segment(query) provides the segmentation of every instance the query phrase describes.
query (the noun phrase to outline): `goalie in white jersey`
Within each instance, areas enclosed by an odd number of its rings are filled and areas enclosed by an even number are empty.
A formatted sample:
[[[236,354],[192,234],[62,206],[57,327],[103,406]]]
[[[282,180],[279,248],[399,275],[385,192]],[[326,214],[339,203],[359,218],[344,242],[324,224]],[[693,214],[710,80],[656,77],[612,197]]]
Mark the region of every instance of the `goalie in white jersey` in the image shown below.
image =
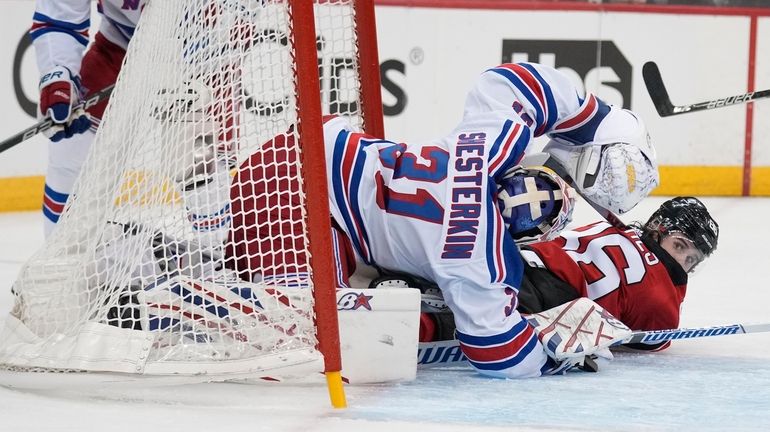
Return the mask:
[[[522,264],[515,241],[524,234],[516,220],[506,220],[508,201],[498,201],[498,192],[518,180],[514,170],[535,137],[549,132],[555,140],[546,148],[560,157],[585,194],[593,194],[596,200],[618,212],[630,209],[657,184],[657,171],[644,124],[632,113],[608,106],[591,95],[582,100],[564,76],[552,69],[534,64],[508,65],[486,72],[468,98],[464,119],[451,133],[441,139],[417,144],[398,143],[358,133],[342,118],[326,119],[324,130],[330,206],[335,224],[335,252],[339,255],[338,280],[344,285],[353,265],[346,251],[354,251],[357,260],[381,269],[409,273],[436,282],[455,317],[458,339],[471,364],[483,374],[499,377],[532,377],[564,370],[564,365],[549,359],[532,326],[516,311]],[[271,236],[260,210],[239,208],[264,180],[287,173],[254,169],[271,149],[279,156],[290,139],[277,137],[241,166],[231,193],[234,219],[227,251],[234,267],[246,280],[258,274],[271,279],[308,272],[307,262],[283,262],[280,256],[250,261],[241,257],[263,256]],[[572,201],[568,188],[556,178],[554,188],[534,188],[521,198],[532,204],[530,214],[538,239],[552,237],[570,221]],[[550,209],[538,215],[541,203]]]
[[[592,96],[582,100],[559,72],[537,65],[509,65],[537,73],[541,88],[548,88],[541,106],[511,104],[513,109],[467,111],[461,123],[449,135],[429,142],[405,144],[356,133],[344,118],[326,119],[324,130],[330,206],[335,225],[333,234],[339,267],[337,273],[340,285],[344,286],[356,260],[386,270],[410,273],[437,283],[454,314],[458,341],[473,366],[485,375],[510,378],[529,377],[560,372],[575,364],[551,359],[532,326],[516,311],[523,266],[515,241],[525,236],[530,239],[550,239],[569,222],[573,201],[570,190],[561,180],[544,170],[547,182],[524,188],[521,199],[529,207],[527,224],[521,225],[520,213],[512,214],[511,207],[518,204],[515,184],[540,175],[523,173],[518,164],[536,134],[551,133],[560,125],[565,126],[552,136],[586,136],[604,143],[560,141],[548,144],[563,156],[566,166],[583,187],[589,177],[597,179],[596,185],[582,188],[583,193],[594,191],[598,198],[630,208],[658,181],[645,129],[632,113],[608,107]],[[310,269],[302,256],[270,251],[275,238],[269,230],[276,230],[284,237],[298,231],[292,245],[303,250],[302,223],[286,224],[274,219],[276,210],[253,196],[263,196],[278,178],[298,179],[295,173],[280,170],[296,170],[295,153],[285,151],[295,136],[289,133],[270,140],[240,166],[230,190],[232,224],[218,224],[210,231],[230,231],[225,247],[225,263],[244,281],[266,280],[282,286],[305,280]],[[300,193],[292,193],[302,185],[292,179],[281,195],[288,210],[301,212]],[[615,184],[617,174],[627,175],[637,169],[635,188],[622,176],[623,189],[606,188]],[[189,190],[200,193],[223,182],[203,182]],[[545,106],[555,113],[536,117]],[[469,98],[469,106],[473,106],[475,89]],[[287,164],[264,163],[281,160]],[[216,139],[205,145],[216,146]]]
[[[522,276],[522,265],[514,239],[521,236],[520,228],[504,219],[509,201],[498,202],[498,188],[505,188],[514,178],[507,173],[519,162],[535,136],[547,134],[553,139],[545,148],[566,166],[584,195],[616,212],[627,212],[658,184],[654,150],[642,122],[634,113],[607,105],[591,94],[582,99],[566,78],[554,69],[534,64],[508,64],[485,71],[468,97],[464,119],[454,131],[442,139],[417,145],[389,142],[353,133],[345,122],[336,118],[324,124],[333,216],[351,240],[358,257],[367,264],[416,275],[437,283],[455,316],[458,338],[472,365],[484,374],[503,377],[527,377],[555,371],[554,363],[547,358],[532,327],[517,313],[517,292]],[[561,199],[561,211],[548,215],[556,225],[546,225],[540,238],[552,236],[567,224],[571,211],[570,199]],[[533,201],[532,220],[538,220],[536,191],[528,199]],[[541,193],[542,203],[560,201]]]
[[[325,129],[330,196],[333,217],[350,239],[359,258],[367,264],[387,269],[404,271],[437,282],[448,304],[455,313],[459,340],[471,363],[484,374],[502,377],[522,377],[537,376],[553,368],[533,329],[517,311],[516,288],[521,282],[522,266],[513,237],[508,233],[496,200],[498,186],[494,180],[516,164],[526,146],[526,135],[521,133],[522,127],[510,119],[505,111],[468,116],[454,131],[442,139],[418,145],[397,143],[353,133],[343,119],[334,119],[325,123]]]

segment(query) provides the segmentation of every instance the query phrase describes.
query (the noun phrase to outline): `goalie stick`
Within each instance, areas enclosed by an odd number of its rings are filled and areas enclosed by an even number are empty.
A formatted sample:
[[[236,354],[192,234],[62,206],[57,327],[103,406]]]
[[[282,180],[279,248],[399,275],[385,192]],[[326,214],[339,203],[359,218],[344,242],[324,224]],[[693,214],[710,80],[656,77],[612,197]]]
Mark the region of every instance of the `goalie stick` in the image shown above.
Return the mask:
[[[0,143],[0,153],[1,153],[52,127],[53,123],[50,117],[46,117],[32,126],[14,135]],[[97,92],[74,107],[74,109],[82,108],[85,110],[108,98],[113,90],[114,84]]]
[[[661,118],[691,112],[723,107],[743,103],[747,103],[762,98],[770,97],[770,90],[755,91],[742,94],[693,104],[674,106],[671,101],[668,93],[664,84],[657,64],[653,62],[646,62],[643,66],[642,74],[649,94],[654,105]]]
[[[672,340],[692,339],[705,337],[770,332],[770,323],[762,324],[734,324],[718,326],[645,331],[637,331],[613,345],[641,343],[653,345]],[[462,365],[467,363],[467,358],[463,355],[457,340],[443,340],[445,341],[420,342],[418,348],[418,367],[427,368]]]

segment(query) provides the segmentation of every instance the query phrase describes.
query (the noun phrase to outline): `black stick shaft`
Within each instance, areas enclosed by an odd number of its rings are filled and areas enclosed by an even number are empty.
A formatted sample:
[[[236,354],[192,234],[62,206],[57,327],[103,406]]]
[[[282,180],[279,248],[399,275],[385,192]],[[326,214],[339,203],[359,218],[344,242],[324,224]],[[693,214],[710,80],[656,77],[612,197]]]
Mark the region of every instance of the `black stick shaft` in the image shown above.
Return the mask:
[[[686,105],[681,105],[677,106],[673,105],[663,81],[657,64],[653,62],[646,62],[643,67],[643,76],[648,92],[655,107],[661,117],[664,117],[698,111],[719,108],[738,104],[751,102],[757,99],[770,97],[770,90],[757,91]]]

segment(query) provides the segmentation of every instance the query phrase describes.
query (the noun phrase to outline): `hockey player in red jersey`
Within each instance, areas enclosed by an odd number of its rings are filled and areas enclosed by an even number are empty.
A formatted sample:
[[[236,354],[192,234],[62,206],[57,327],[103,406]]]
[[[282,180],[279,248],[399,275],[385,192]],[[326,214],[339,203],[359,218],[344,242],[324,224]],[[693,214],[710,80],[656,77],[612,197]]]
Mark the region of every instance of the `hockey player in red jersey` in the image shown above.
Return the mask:
[[[689,273],[716,250],[719,232],[718,225],[701,201],[693,197],[677,197],[663,203],[652,215],[644,225],[638,224],[622,229],[601,221],[563,233],[554,240],[523,246],[521,254],[526,264],[524,281],[519,292],[521,313],[533,313],[548,309],[578,297],[587,297],[595,301],[633,330],[657,330],[678,328],[680,308],[685,296]],[[647,349],[651,346],[638,346]],[[663,348],[667,345],[651,348]]]
[[[518,294],[519,302],[518,310],[524,314],[539,313],[581,297],[589,297],[633,330],[660,330],[678,328],[680,308],[685,296],[689,273],[716,250],[719,232],[718,226],[701,201],[693,197],[677,197],[663,203],[644,224],[637,223],[625,228],[618,228],[606,222],[598,222],[561,233],[556,239],[521,246],[521,255],[525,263],[523,278]],[[423,314],[422,341],[452,339],[454,325],[451,314],[439,307],[433,314]],[[669,342],[656,345],[636,344],[633,348],[648,350],[659,350],[668,347]],[[525,211],[513,216],[522,226],[528,223],[530,217]],[[430,290],[423,282],[405,277],[412,284]],[[438,297],[435,302],[442,303]]]

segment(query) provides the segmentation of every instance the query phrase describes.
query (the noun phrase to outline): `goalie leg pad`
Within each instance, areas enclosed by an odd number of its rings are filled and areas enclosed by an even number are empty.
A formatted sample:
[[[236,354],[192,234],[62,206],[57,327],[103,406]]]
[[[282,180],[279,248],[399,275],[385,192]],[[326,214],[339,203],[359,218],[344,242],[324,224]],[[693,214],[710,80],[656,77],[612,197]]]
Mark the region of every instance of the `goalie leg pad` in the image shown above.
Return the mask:
[[[271,346],[284,344],[293,340],[306,340],[313,329],[312,317],[306,311],[310,310],[310,290],[294,289],[280,289],[259,284],[240,282],[236,284],[222,284],[191,279],[183,276],[176,276],[146,287],[139,295],[143,311],[142,329],[173,334],[197,342],[215,343],[229,339],[250,343],[253,348],[270,350]]]

